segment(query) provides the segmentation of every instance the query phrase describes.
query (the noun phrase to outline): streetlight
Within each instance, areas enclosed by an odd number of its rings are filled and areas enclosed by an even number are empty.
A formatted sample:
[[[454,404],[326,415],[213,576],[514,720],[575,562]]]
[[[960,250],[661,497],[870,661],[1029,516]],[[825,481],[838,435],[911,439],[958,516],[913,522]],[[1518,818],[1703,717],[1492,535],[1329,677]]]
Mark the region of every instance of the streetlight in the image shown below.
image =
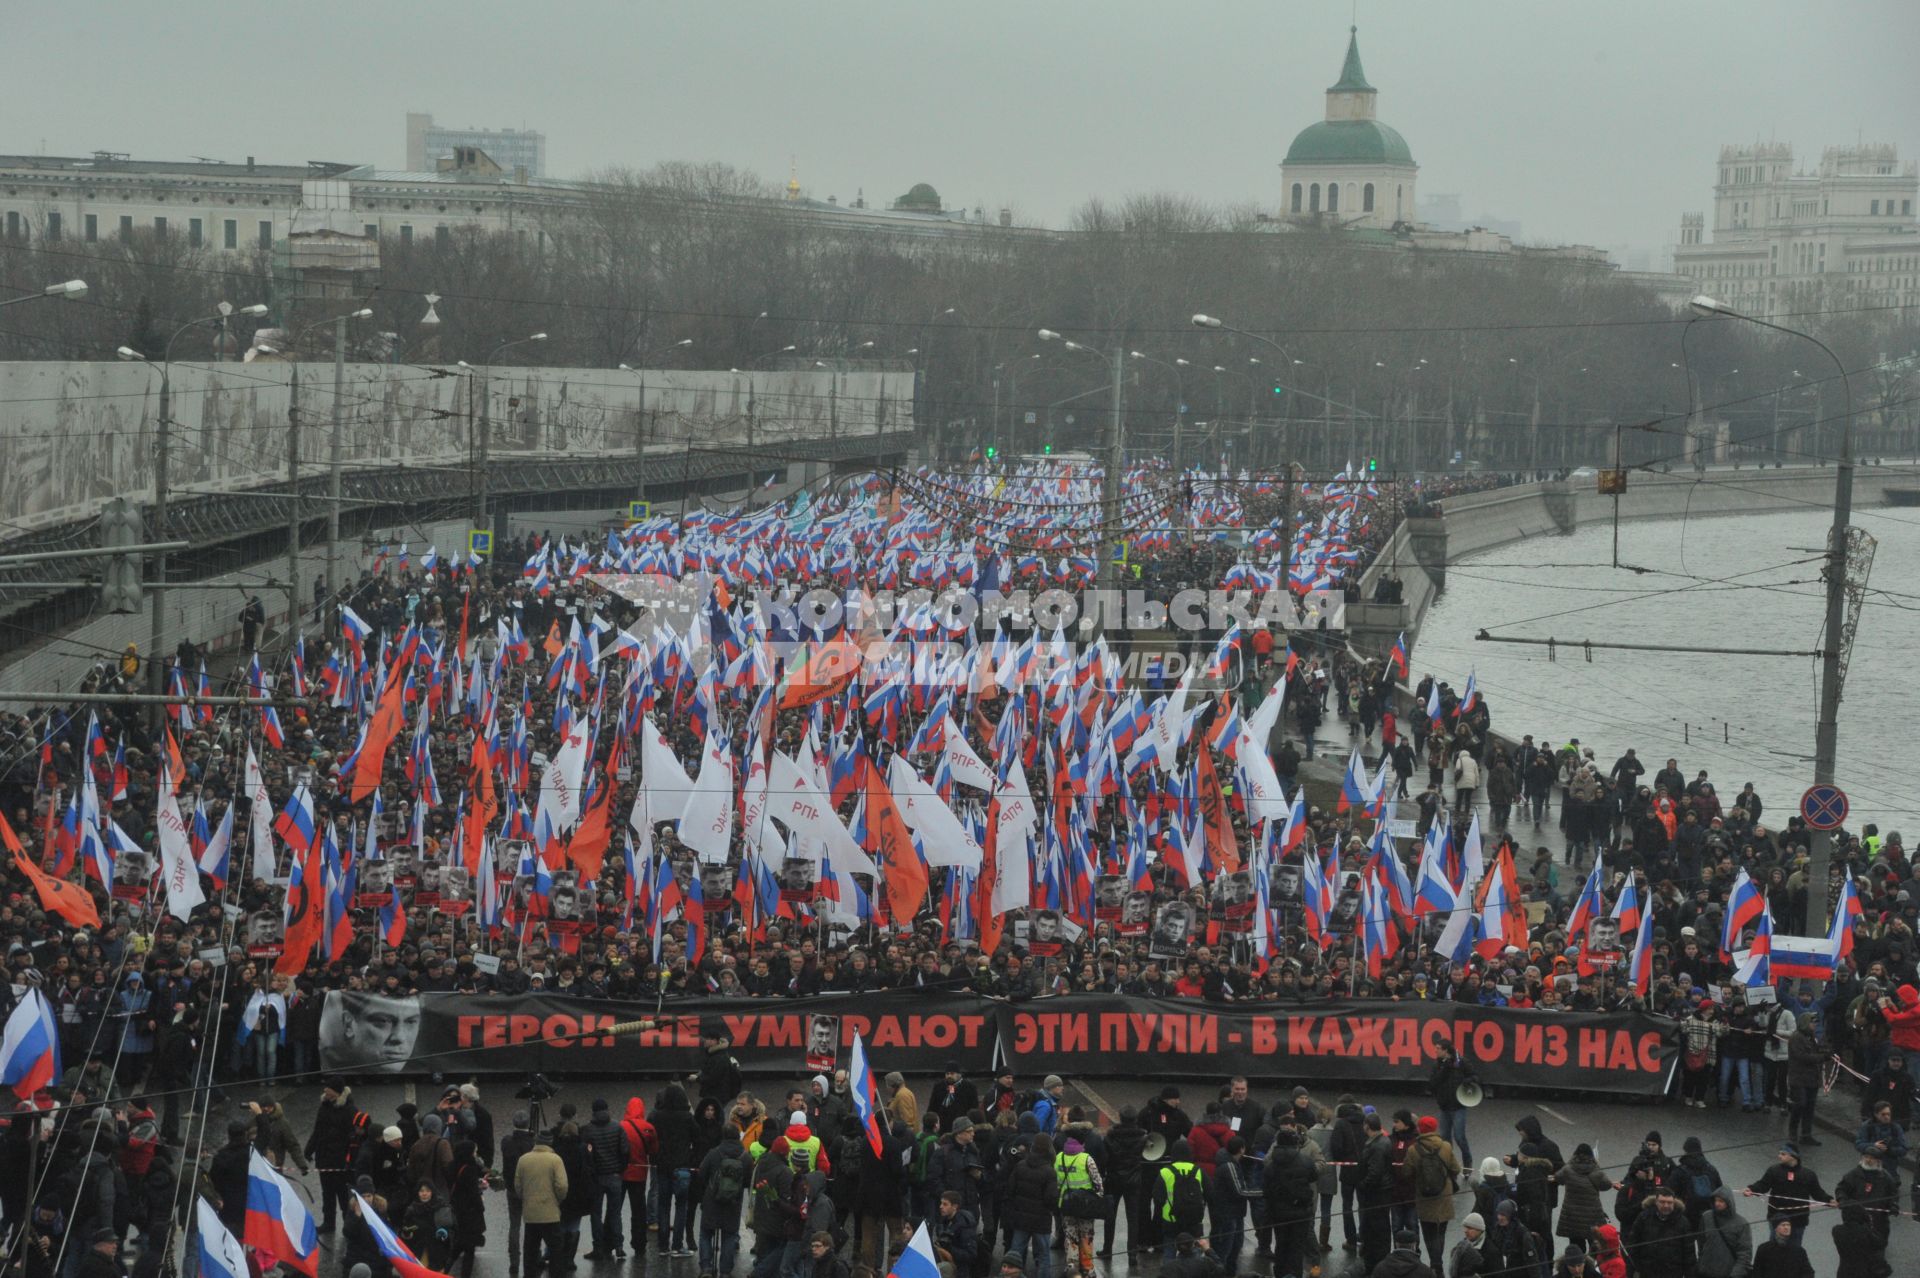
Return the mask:
[[[168,463],[170,454],[171,400],[170,371],[172,345],[190,328],[210,324],[223,325],[236,309],[222,301],[215,314],[189,320],[172,332],[163,347],[158,421],[155,436],[154,492],[149,538],[160,543],[167,540]],[[154,551],[154,578],[151,595],[149,667],[152,673],[151,685],[155,694],[165,694],[164,675],[160,658],[164,636],[164,610],[167,557],[165,550]],[[84,293],[85,283],[71,281],[44,291],[40,296],[80,296],[71,289],[77,282]],[[152,364],[151,357],[122,345],[116,353],[120,359]],[[264,316],[269,308],[262,303],[238,308],[238,315]]]
[[[343,586],[338,577],[342,472],[344,441],[344,375],[346,322],[373,317],[372,308],[363,308],[297,329],[290,345],[296,349],[305,333],[328,324],[334,325],[334,391],[330,440],[328,537],[325,582],[329,596]],[[289,573],[290,577],[290,622],[299,615],[300,602],[297,575],[297,559],[300,524],[298,478],[298,427],[290,398],[289,465],[293,512],[290,519]],[[294,363],[292,397],[297,397],[300,364]]]
[[[1158,359],[1138,350],[1129,350],[1128,358],[1158,365],[1173,372],[1176,379],[1176,413],[1173,432],[1172,455],[1173,469],[1177,473],[1182,469],[1183,457],[1183,436],[1184,414],[1187,406],[1184,388],[1184,370],[1191,367],[1190,361],[1177,357],[1171,362]]]
[[[1293,543],[1293,499],[1294,463],[1288,460],[1284,465],[1282,525],[1280,540],[1285,556],[1281,581],[1288,580],[1291,570]],[[1289,367],[1300,366],[1304,363],[1293,358],[1286,348],[1271,338],[1228,324],[1219,317],[1197,312],[1190,319],[1195,327],[1229,332],[1264,344],[1285,359]],[[1331,388],[1329,371],[1326,378],[1325,393],[1320,398],[1324,409],[1328,451],[1331,451]],[[1276,392],[1282,388],[1276,382]],[[1352,428],[1357,431],[1357,420]],[[1350,414],[1355,410],[1349,405]]]
[[[479,475],[473,526],[480,530],[489,530],[490,480],[491,364],[500,352],[517,345],[547,341],[549,336],[547,332],[541,331],[523,337],[504,340],[493,347],[481,364],[482,411],[478,463]]]
[[[48,298],[64,298],[70,300],[79,300],[88,294],[88,285],[84,280],[72,279],[62,282],[49,285],[36,292],[29,292],[18,297],[0,300],[1,307]]]
[[[1111,599],[1114,586],[1115,562],[1108,539],[1124,535],[1120,527],[1122,470],[1124,452],[1123,425],[1124,366],[1127,350],[1118,345],[1108,353],[1064,338],[1055,330],[1043,328],[1037,332],[1041,341],[1061,341],[1067,349],[1105,359],[1110,365],[1112,397],[1107,445],[1108,457],[1102,473],[1101,494],[1103,535],[1096,548],[1096,608],[1089,627],[1097,635],[1104,630],[1105,615],[1102,601]]]
[[[1835,489],[1825,577],[1825,614],[1818,716],[1816,724],[1814,784],[1832,786],[1836,770],[1838,714],[1844,676],[1842,666],[1848,574],[1848,558],[1853,476],[1851,388],[1847,369],[1832,349],[1813,335],[1738,311],[1723,302],[1702,293],[1693,297],[1688,305],[1698,317],[1740,320],[1800,338],[1818,347],[1833,362],[1843,386],[1843,414],[1841,418]],[[1807,889],[1807,917],[1810,928],[1826,917],[1832,836],[1827,831],[1812,831]]]

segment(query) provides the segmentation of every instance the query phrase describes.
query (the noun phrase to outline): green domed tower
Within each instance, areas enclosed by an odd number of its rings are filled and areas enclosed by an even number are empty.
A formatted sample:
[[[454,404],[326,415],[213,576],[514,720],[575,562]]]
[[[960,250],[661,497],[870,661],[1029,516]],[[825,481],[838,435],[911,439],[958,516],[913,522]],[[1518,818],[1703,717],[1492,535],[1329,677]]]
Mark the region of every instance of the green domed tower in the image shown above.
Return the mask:
[[[1289,219],[1382,229],[1413,220],[1417,166],[1402,135],[1376,118],[1376,89],[1366,80],[1357,43],[1357,28],[1353,28],[1340,80],[1326,91],[1326,118],[1296,135],[1282,164],[1283,214]]]

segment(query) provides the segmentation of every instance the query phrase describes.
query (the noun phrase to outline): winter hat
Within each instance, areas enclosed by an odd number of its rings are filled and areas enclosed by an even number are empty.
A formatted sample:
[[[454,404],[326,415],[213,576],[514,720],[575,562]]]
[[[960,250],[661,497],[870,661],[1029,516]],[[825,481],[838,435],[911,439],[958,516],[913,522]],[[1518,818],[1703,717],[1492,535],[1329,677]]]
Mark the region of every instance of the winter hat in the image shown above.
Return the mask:
[[[1406,1250],[1418,1249],[1420,1236],[1416,1231],[1403,1229],[1394,1233],[1394,1245],[1397,1249]]]
[[[1717,1186],[1710,1195],[1711,1199],[1723,1201],[1730,1209],[1734,1204],[1734,1193],[1725,1186]]]
[[[1166,1101],[1180,1099],[1181,1095],[1180,1090],[1177,1086],[1170,1084],[1163,1086],[1160,1092],[1160,1099]]]
[[[390,1142],[404,1139],[404,1133],[399,1127],[390,1125],[384,1128],[382,1132],[382,1140]]]
[[[1517,1216],[1517,1203],[1511,1199],[1501,1199],[1496,1203],[1495,1210],[1496,1217],[1513,1218]]]
[[[1430,1115],[1421,1115],[1417,1121],[1417,1130],[1422,1134],[1437,1133],[1439,1129],[1438,1119]]]
[[[971,1131],[974,1125],[969,1118],[962,1116],[955,1119],[951,1132],[956,1135]]]
[[[1504,1178],[1505,1172],[1504,1166],[1497,1157],[1489,1156],[1483,1159],[1479,1167],[1479,1173],[1482,1181],[1500,1178]]]
[[[815,1074],[811,1080],[812,1084],[824,1092],[830,1089],[830,1079],[824,1074]]]
[[[476,1084],[469,1082],[460,1086],[460,1095],[468,1102],[477,1102],[480,1098],[480,1091]]]
[[[591,1110],[597,1116],[610,1113],[610,1104],[605,1098],[597,1098],[592,1103]]]
[[[805,1111],[795,1110],[789,1114],[789,1126],[806,1126],[808,1122],[808,1116]]]
[[[420,1120],[420,1129],[424,1135],[433,1136],[440,1136],[444,1128],[444,1122],[438,1114],[428,1114]]]
[[[1594,1153],[1591,1144],[1584,1142],[1575,1145],[1574,1154],[1575,1158],[1586,1158],[1590,1159],[1594,1157]]]
[[[1484,1233],[1486,1228],[1484,1219],[1478,1212],[1468,1213],[1463,1222],[1463,1228],[1477,1230]]]
[[[1643,1143],[1657,1145],[1664,1145],[1660,1132],[1657,1130],[1651,1130],[1646,1135]]]
[[[344,1077],[338,1074],[327,1075],[322,1084],[324,1091],[330,1091],[338,1094],[346,1092],[348,1085]]]
[[[1683,1143],[1683,1152],[1687,1154],[1700,1154],[1704,1151],[1700,1139],[1696,1136],[1687,1136]]]
[[[1783,1142],[1779,1147],[1779,1152],[1787,1154],[1793,1157],[1797,1160],[1800,1156],[1796,1145],[1791,1142]]]
[[[1064,1086],[1064,1080],[1059,1076],[1055,1074],[1048,1074],[1043,1081],[1043,1090],[1049,1091]]]
[[[349,1271],[348,1278],[371,1278],[371,1269],[366,1263],[356,1263]]]
[[[1081,1141],[1073,1137],[1068,1137],[1064,1143],[1063,1149],[1065,1153],[1071,1155],[1078,1154],[1084,1151],[1084,1146]]]
[[[1304,1086],[1296,1086],[1292,1092],[1292,1099],[1297,1100],[1309,1097],[1311,1092]]]
[[[529,1130],[531,1119],[528,1111],[524,1109],[515,1110],[511,1119],[513,1128],[517,1130]]]

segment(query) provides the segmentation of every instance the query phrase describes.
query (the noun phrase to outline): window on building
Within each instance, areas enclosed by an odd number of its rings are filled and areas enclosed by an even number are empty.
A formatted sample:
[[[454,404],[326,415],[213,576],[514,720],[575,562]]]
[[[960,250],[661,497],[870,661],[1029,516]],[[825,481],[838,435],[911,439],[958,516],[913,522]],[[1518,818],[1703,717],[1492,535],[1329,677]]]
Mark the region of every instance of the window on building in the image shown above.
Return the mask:
[[[1362,212],[1373,212],[1375,204],[1375,191],[1374,184],[1366,183],[1362,191]]]
[[[62,215],[57,212],[49,212],[46,216],[46,239],[51,242],[59,242],[62,238]]]
[[[377,224],[369,223],[363,225],[363,234],[368,238],[377,238],[378,232]]]
[[[98,232],[97,215],[90,213],[83,215],[83,240],[88,243],[97,242]]]
[[[154,220],[154,230],[156,238],[162,239],[166,238],[168,227],[168,218],[156,216]]]
[[[1337,182],[1328,184],[1327,193],[1327,208],[1329,212],[1337,212],[1339,208],[1340,186]]]
[[[1871,200],[1870,215],[1875,216],[1879,215],[1880,209],[1880,201],[1877,199]]]
[[[16,240],[22,237],[22,220],[20,215],[17,211],[9,210],[6,215],[6,236],[8,240]]]
[[[130,243],[133,235],[133,220],[131,215],[122,215],[119,220],[119,228],[120,240],[124,243]]]
[[[199,218],[191,218],[189,222],[189,246],[196,248],[201,247],[204,241],[203,220]]]
[[[228,250],[233,250],[237,248],[237,221],[233,219],[225,219],[223,229],[223,247]]]
[[[435,227],[435,242],[436,248],[444,250],[450,246],[450,229],[443,224]]]
[[[1302,212],[1303,196],[1303,185],[1297,182],[1291,186],[1290,205],[1290,212],[1297,213]]]
[[[270,220],[260,220],[257,224],[258,247],[265,249],[270,249],[273,243],[272,234],[272,224]]]
[[[1319,183],[1311,184],[1309,192],[1309,211],[1315,213],[1320,211],[1321,188]]]
[[[1912,203],[1911,199],[1903,199],[1902,204],[1902,215],[1910,215],[1912,211]]]
[[[400,241],[403,246],[411,246],[413,238],[413,227],[409,224],[402,224],[399,229],[400,237]]]

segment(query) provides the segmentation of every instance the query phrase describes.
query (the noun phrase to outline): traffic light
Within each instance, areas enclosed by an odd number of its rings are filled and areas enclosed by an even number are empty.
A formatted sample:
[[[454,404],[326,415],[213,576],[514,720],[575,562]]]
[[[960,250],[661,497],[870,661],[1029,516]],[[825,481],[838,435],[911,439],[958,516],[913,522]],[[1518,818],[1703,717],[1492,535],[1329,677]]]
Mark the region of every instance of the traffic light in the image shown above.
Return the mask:
[[[986,456],[988,460],[993,460],[997,455],[997,447],[993,445],[989,444],[986,449]]]
[[[1046,443],[1043,448],[1043,455],[1051,455],[1053,451],[1053,445],[1050,443]]]
[[[1280,397],[1286,393],[1286,389],[1283,384],[1276,383],[1273,387],[1273,394]]]
[[[1369,457],[1367,464],[1367,469],[1370,474],[1378,471],[1378,462],[1377,458]]]
[[[121,552],[107,559],[102,575],[101,603],[105,610],[114,613],[137,613],[142,609],[143,597],[144,556],[139,552]],[[144,520],[140,507],[122,498],[113,498],[103,506],[99,521],[99,528],[102,546],[109,549],[141,545],[145,540]]]

